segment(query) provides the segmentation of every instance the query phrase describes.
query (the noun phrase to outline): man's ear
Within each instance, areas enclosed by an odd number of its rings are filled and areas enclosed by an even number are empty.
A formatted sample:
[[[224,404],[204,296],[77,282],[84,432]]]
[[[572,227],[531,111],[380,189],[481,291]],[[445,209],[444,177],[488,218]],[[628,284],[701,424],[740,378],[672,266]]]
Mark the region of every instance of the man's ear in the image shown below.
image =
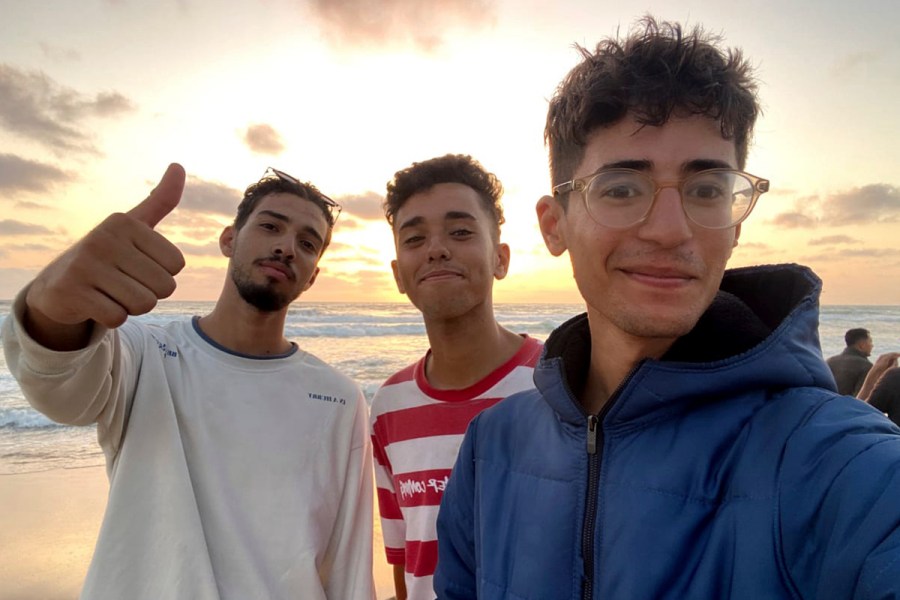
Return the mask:
[[[508,244],[498,242],[495,244],[496,248],[496,258],[497,258],[493,274],[495,279],[502,280],[507,275],[511,257],[511,253]]]
[[[398,266],[397,260],[391,260],[391,266],[395,282],[397,286],[399,293],[406,294],[406,291],[404,287],[401,279],[399,275]]]
[[[536,204],[536,211],[539,227],[546,246],[553,256],[559,256],[568,249],[565,237],[566,213],[558,200],[550,196],[542,196]]]
[[[236,231],[233,225],[226,226],[221,233],[219,239],[219,244],[220,250],[224,256],[230,258],[233,256],[234,248],[234,239],[236,235]]]
[[[311,288],[315,282],[318,275],[320,271],[318,265],[314,270],[312,274],[304,286],[302,291],[304,292]]]

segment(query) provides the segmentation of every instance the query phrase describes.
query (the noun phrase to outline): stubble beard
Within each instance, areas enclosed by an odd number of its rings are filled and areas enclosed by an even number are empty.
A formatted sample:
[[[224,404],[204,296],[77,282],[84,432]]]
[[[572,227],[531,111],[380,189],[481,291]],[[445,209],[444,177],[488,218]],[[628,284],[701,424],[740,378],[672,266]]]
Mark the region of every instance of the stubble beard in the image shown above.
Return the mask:
[[[235,266],[232,270],[232,279],[241,298],[246,302],[261,312],[277,312],[288,306],[299,294],[292,295],[278,292],[271,283],[260,284],[252,281],[249,272],[244,268]]]

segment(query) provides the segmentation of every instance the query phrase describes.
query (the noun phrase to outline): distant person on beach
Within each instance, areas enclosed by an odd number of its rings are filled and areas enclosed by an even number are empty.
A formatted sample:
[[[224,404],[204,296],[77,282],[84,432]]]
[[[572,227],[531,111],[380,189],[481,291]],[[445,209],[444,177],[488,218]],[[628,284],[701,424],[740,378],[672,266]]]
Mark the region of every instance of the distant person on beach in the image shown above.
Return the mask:
[[[869,371],[872,367],[872,363],[868,359],[873,349],[873,341],[869,331],[863,328],[852,328],[845,333],[846,348],[839,354],[828,358],[826,362],[831,370],[837,385],[838,393],[854,396],[858,394]]]
[[[889,352],[878,357],[868,374],[858,396],[860,398],[888,416],[891,421],[900,426],[900,368],[898,368],[898,359],[900,359],[900,352]]]
[[[223,228],[218,245],[228,260],[227,278],[211,314],[158,327],[126,318],[150,312],[159,300],[172,294],[185,260],[178,249],[154,229],[181,201],[185,171],[173,163],[148,198],[127,212],[110,216],[46,268],[18,295],[2,330],[7,362],[30,404],[54,420],[75,426],[96,423],[110,481],[108,505],[81,598],[118,600],[287,598],[372,599],[372,475],[365,400],[357,384],[284,337],[284,322],[290,303],[314,283],[340,207],[313,186],[274,169],[247,188],[233,224]]]
[[[838,394],[817,340],[819,280],[807,267],[774,265],[725,270],[743,224],[769,182],[745,172],[748,145],[759,109],[751,67],[738,50],[721,48],[719,38],[647,17],[625,38],[604,39],[593,51],[580,47],[582,57],[550,101],[545,133],[550,155],[552,194],[537,201],[538,223],[549,251],[556,257],[567,251],[587,312],[559,326],[549,337],[534,373],[536,389],[513,395],[476,416],[468,428],[438,515],[439,559],[434,581],[438,599],[561,598],[896,598],[900,593],[900,436],[892,423],[863,402]]]
[[[434,599],[432,577],[437,559],[435,520],[444,489],[468,423],[479,412],[510,394],[533,387],[532,372],[542,347],[538,340],[506,330],[495,318],[492,299],[493,281],[505,278],[510,261],[510,248],[500,241],[500,227],[503,222],[501,182],[468,155],[448,155],[416,163],[397,173],[388,185],[384,209],[394,235],[396,258],[391,264],[397,286],[422,313],[430,346],[424,357],[387,379],[372,401],[371,420],[377,488],[387,560],[393,566],[397,600]]]

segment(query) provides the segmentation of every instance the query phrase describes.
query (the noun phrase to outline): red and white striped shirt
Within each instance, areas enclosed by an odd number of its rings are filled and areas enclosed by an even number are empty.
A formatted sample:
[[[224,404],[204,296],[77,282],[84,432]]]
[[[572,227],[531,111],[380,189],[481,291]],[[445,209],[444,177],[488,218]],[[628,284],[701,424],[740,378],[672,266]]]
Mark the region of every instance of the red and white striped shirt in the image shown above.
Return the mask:
[[[541,354],[542,343],[524,335],[526,341],[513,357],[479,382],[463,390],[439,390],[431,387],[425,377],[426,356],[390,377],[376,393],[371,406],[371,430],[375,462],[375,476],[386,553],[388,564],[405,564],[407,594],[410,600],[434,599],[432,580],[437,560],[436,519],[442,496],[469,422],[479,413],[509,395],[533,387],[533,369]]]

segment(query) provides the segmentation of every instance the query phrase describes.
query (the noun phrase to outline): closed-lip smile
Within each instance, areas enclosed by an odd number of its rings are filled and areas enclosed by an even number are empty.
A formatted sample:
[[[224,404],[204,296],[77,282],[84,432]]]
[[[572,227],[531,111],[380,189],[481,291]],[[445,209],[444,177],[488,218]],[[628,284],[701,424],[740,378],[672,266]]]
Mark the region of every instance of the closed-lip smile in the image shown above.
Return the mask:
[[[680,285],[699,278],[693,273],[683,269],[653,266],[648,266],[623,267],[619,269],[628,276],[640,282],[655,285]]]

